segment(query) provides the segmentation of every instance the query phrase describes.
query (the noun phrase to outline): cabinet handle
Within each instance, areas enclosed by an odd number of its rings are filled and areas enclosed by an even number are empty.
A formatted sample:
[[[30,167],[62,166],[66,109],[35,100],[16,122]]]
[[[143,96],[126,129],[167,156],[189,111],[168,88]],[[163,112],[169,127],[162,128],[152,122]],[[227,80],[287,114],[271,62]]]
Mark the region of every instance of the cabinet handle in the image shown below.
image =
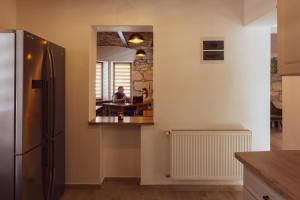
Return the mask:
[[[266,195],[262,197],[264,198],[262,199],[267,200],[271,200],[269,196],[267,195]]]

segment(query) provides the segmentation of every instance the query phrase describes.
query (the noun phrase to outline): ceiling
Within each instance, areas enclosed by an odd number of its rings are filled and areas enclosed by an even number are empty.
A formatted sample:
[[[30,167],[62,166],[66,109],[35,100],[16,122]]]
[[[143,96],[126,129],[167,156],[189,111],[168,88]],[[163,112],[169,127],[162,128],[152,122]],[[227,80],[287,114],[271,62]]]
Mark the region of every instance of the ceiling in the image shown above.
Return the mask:
[[[131,32],[153,32],[153,26],[148,25],[144,26],[136,25],[132,25],[128,26],[124,25],[114,26],[108,25],[106,26],[95,26],[95,28],[97,31],[98,32]]]
[[[118,33],[119,32],[98,32],[97,35],[97,46],[115,46],[126,47],[122,42],[122,41]],[[139,32],[139,34],[140,34],[144,37],[145,41],[144,43],[138,45],[130,43],[128,43],[128,40],[131,35],[136,32],[122,32],[125,39],[129,48],[133,48],[142,46],[143,47],[152,47],[153,45],[153,33],[151,32]]]

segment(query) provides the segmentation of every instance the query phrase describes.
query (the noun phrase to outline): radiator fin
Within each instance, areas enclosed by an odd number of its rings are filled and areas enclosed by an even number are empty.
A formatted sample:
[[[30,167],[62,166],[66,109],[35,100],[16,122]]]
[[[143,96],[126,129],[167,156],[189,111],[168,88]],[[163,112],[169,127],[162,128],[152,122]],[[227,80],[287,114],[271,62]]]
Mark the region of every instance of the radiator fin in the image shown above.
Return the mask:
[[[241,179],[243,175],[243,166],[235,159],[234,154],[236,152],[243,152],[251,150],[251,131],[243,130],[241,131],[170,131],[170,140],[171,144],[170,148],[171,164],[171,178],[185,180],[226,180]]]

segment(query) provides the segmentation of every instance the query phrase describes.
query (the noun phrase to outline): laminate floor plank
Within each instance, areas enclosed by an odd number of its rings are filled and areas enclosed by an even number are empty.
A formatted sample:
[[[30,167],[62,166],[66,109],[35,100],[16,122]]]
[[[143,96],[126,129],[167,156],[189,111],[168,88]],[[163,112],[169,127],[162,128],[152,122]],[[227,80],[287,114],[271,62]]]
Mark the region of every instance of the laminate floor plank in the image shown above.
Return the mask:
[[[272,130],[271,128],[271,150],[273,151],[282,150],[283,148],[283,133],[281,129],[277,129],[273,128]]]
[[[145,188],[136,184],[129,183],[104,183],[101,189],[66,189],[65,193],[61,199],[62,200],[242,200],[243,198],[242,192],[231,191],[225,192],[211,191],[213,192],[199,191],[178,191],[171,189],[161,188],[157,187],[149,189],[150,188]]]

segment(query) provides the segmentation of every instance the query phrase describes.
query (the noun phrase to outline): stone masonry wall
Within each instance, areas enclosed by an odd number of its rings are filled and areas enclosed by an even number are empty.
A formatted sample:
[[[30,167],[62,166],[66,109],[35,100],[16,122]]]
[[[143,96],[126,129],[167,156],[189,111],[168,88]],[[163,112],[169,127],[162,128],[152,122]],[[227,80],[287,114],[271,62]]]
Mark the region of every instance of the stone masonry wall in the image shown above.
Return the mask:
[[[129,48],[132,48],[137,50],[141,49],[145,51],[146,52],[146,56],[141,58],[137,57],[134,62],[132,72],[132,76],[133,90],[132,92],[134,96],[138,96],[142,94],[141,93],[142,88],[147,88],[149,92],[149,95],[152,96],[153,92],[153,33],[148,32],[146,33],[139,33],[144,37],[145,41],[145,42],[139,45],[131,44],[129,42]],[[126,37],[127,41],[131,34],[129,33],[125,33],[125,39]]]
[[[145,41],[144,43],[138,45],[134,44],[128,43],[128,48],[139,50],[140,48],[146,52],[146,57],[136,57],[132,67],[132,95],[137,96],[141,95],[142,88],[147,88],[151,97],[152,97],[153,93],[153,32],[144,32],[140,34],[144,37]],[[115,32],[99,32],[97,38],[97,46],[123,46],[121,42],[117,33]],[[134,33],[128,32],[124,32],[125,39],[128,41],[129,37]]]

